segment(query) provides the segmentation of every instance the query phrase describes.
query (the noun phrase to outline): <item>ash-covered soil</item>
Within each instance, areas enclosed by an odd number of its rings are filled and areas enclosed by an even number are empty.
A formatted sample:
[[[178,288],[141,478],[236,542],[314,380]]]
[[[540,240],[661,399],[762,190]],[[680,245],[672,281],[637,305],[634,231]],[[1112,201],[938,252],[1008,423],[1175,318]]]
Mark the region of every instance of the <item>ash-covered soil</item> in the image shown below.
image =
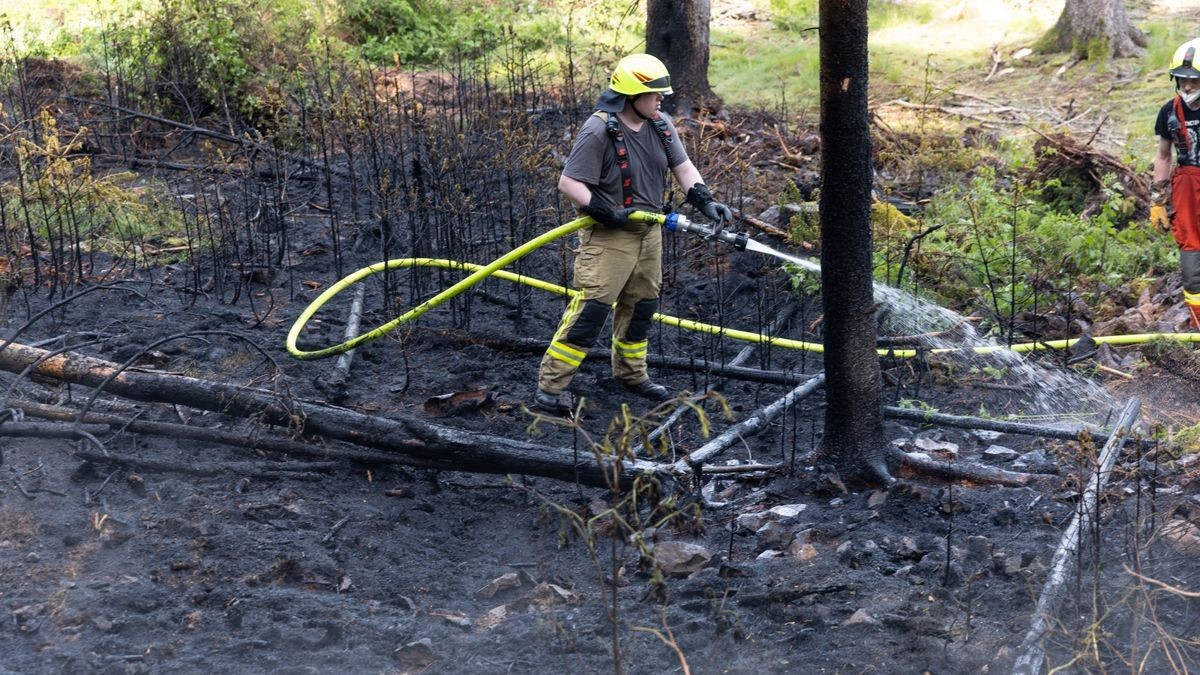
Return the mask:
[[[677,518],[642,525],[615,538],[605,510],[626,497],[549,478],[461,473],[246,450],[167,437],[112,432],[100,438],[109,453],[174,463],[175,468],[83,461],[76,455],[92,444],[50,439],[4,438],[0,490],[0,665],[13,673],[266,672],[632,672],[844,672],[993,672],[1011,667],[1078,489],[950,484],[913,475],[889,490],[848,491],[827,467],[812,465],[824,411],[819,393],[717,459],[780,465],[774,473],[707,477],[703,494],[681,494]],[[627,402],[641,416],[649,406],[623,398],[601,357],[590,360],[572,390],[586,401],[579,429],[537,424],[526,410],[540,354],[520,349],[517,338],[547,338],[562,300],[496,286],[358,351],[341,406],[380,415],[409,415],[447,425],[588,452]],[[317,385],[334,363],[293,361],[281,348],[290,321],[316,293],[297,281],[330,276],[319,256],[299,256],[290,276],[246,286],[237,303],[178,291],[170,266],[128,275],[131,293],[109,289],[63,306],[22,333],[21,341],[104,339],[77,349],[121,363],[161,336],[200,330],[227,330],[251,337],[283,366],[279,375],[242,342],[211,335],[161,344],[143,368],[276,388],[312,401],[332,398]],[[815,318],[811,300],[792,298],[772,261],[726,251],[714,266],[711,247],[671,251],[666,312],[715,307],[730,325],[768,324],[787,301],[804,304],[780,334],[800,333]],[[1078,467],[1072,444],[1027,437],[889,425],[888,438],[914,440],[931,454],[1069,476]],[[892,399],[915,394],[945,412],[973,414],[983,403],[999,411],[1023,394],[962,375],[943,382],[929,375],[889,389]],[[1130,560],[1126,534],[1146,529],[1130,509],[1168,508],[1150,487],[1180,486],[1163,462],[1158,483],[1128,470],[1115,480],[1105,507],[1132,522],[1097,548],[1107,560]],[[108,414],[268,434],[218,413],[101,397],[94,407]],[[651,351],[726,362],[743,345],[664,330],[656,334]],[[731,380],[722,388],[735,422],[784,394],[791,387]],[[84,388],[22,381],[11,395],[76,407],[92,393]],[[753,367],[812,374],[821,367],[814,356],[774,349],[755,354]],[[677,457],[703,442],[697,417],[688,414],[672,433],[667,451]],[[43,289],[14,297],[7,332],[52,300]],[[654,377],[681,390],[699,391],[716,377],[656,367]],[[434,396],[485,389],[483,404],[437,409]],[[1070,621],[1050,635],[1054,663],[1069,661],[1073,645]],[[343,330],[332,309],[314,337],[327,340]],[[708,410],[716,433],[729,425],[715,404]],[[648,551],[662,564],[662,579],[646,564]],[[377,307],[367,311],[368,323],[387,317]]]
[[[89,407],[121,420],[180,424],[327,447],[329,456],[246,449],[111,426],[92,441],[0,436],[0,673],[561,673],[565,672],[696,673],[996,672],[1011,669],[1096,448],[1041,438],[888,422],[887,437],[941,460],[974,461],[1052,476],[1028,488],[955,482],[906,473],[892,489],[848,488],[816,458],[825,410],[820,390],[753,435],[746,435],[711,462],[768,465],[768,471],[706,475],[698,491],[676,483],[627,494],[505,470],[479,474],[344,458],[345,445],[302,434],[302,418],[286,430],[180,403],[140,403],[101,394]],[[533,393],[537,364],[565,304],[560,296],[493,279],[357,351],[344,389],[328,384],[334,361],[295,361],[283,348],[285,333],[304,307],[341,275],[386,257],[432,256],[483,264],[562,221],[549,161],[516,178],[490,145],[441,133],[406,147],[399,133],[376,179],[395,169],[413,182],[379,195],[367,180],[340,192],[287,164],[202,164],[165,178],[189,228],[189,259],[174,242],[150,241],[132,250],[81,249],[60,240],[40,279],[22,270],[23,284],[9,296],[1,335],[51,350],[69,349],[155,373],[177,374],[271,391],[279,396],[538,444],[547,451],[588,455],[628,421],[652,412],[615,385],[598,350],[571,386],[583,417],[572,427],[536,420],[524,407]],[[1053,664],[1157,671],[1194,667],[1194,599],[1171,592],[1200,588],[1194,561],[1200,542],[1192,464],[1152,447],[1122,456],[1101,503],[1046,641]],[[667,235],[663,313],[720,325],[820,342],[820,301],[796,291],[775,260],[686,237]],[[766,345],[739,359],[744,342],[662,326],[651,335],[651,355],[674,359],[651,374],[676,390],[697,393],[718,385],[730,412],[713,400],[682,416],[648,460],[676,460],[736,423],[788,393],[794,385],[721,378],[703,366],[731,362],[793,380],[821,372],[821,356]],[[888,361],[886,401],[968,416],[1025,413],[1050,380],[1009,380],[1005,366]],[[760,129],[712,140],[707,178],[740,210],[776,224],[766,199],[738,186],[759,183],[781,193],[766,120]],[[1105,348],[1092,358],[1117,371],[1113,409],[1134,393],[1147,401],[1147,418],[1183,419],[1197,392],[1187,367],[1159,373],[1129,352]],[[456,271],[401,270],[367,280],[364,326],[379,326],[462,278]],[[38,376],[6,374],[6,407],[36,403],[77,413],[95,392]],[[133,154],[175,158],[184,134],[156,128],[96,157],[124,169]],[[514,266],[522,274],[564,285],[569,279],[570,247],[558,241]],[[307,348],[341,342],[352,292],[329,304],[302,337]],[[1144,295],[1128,320],[1178,319],[1178,283]],[[561,118],[531,138],[568,138]],[[389,232],[371,208],[410,219]],[[806,164],[785,179],[810,186],[816,171]],[[731,176],[738,152],[757,174]],[[405,212],[402,201],[423,188],[423,206]],[[785,245],[743,222],[740,226],[771,247]],[[1117,410],[1104,408],[1086,421],[1110,424]],[[6,426],[43,420],[0,412]],[[1057,354],[1044,360],[1045,374],[1063,367]],[[65,300],[97,282],[107,287]]]

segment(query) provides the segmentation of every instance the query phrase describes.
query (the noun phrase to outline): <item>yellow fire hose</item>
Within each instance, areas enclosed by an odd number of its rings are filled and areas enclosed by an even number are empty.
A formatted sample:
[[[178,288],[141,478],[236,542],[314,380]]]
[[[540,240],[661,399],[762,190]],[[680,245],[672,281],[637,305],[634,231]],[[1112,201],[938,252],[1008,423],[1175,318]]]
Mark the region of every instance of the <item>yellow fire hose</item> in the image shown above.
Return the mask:
[[[423,258],[394,259],[361,268],[335,283],[313,300],[298,317],[287,335],[286,348],[291,355],[302,360],[318,359],[340,354],[377,339],[401,325],[417,318],[489,277],[495,277],[563,295],[578,296],[581,292],[530,277],[509,272],[502,269],[540,247],[594,223],[590,217],[583,217],[564,224],[525,243],[486,265],[481,265],[445,259]],[[306,351],[296,346],[299,336],[312,318],[328,301],[354,284],[374,274],[408,267],[437,267],[471,272],[467,277],[390,321],[345,342],[316,350]],[[754,343],[768,343],[772,346],[821,353],[825,350],[822,344],[765,335],[760,333],[732,329],[657,313],[652,318],[663,324]],[[1200,342],[1200,333],[1151,333],[1091,338],[1097,344],[1126,345],[1143,343],[1155,339],[1162,339],[1180,342]],[[1007,351],[1022,353],[1046,349],[1067,349],[1083,338],[1058,340],[1023,343],[1009,346],[992,345],[970,348],[974,353],[985,354]],[[636,212],[630,215],[631,220],[664,224],[673,230],[677,221],[688,222],[678,214]],[[906,358],[918,355],[915,349],[880,349],[878,354]],[[948,353],[960,350],[945,348],[929,350],[933,353]]]

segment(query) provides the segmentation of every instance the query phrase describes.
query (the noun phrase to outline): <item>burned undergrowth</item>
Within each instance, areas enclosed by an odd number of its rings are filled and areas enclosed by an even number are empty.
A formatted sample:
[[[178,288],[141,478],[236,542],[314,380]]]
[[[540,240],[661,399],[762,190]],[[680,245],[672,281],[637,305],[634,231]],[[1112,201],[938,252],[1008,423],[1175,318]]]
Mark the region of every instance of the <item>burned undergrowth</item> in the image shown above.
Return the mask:
[[[562,295],[491,279],[357,351],[344,386],[333,392],[322,382],[332,363],[295,361],[283,349],[284,335],[302,309],[334,281],[370,263],[409,256],[484,264],[574,216],[552,188],[572,130],[589,114],[591,85],[562,89],[515,57],[499,81],[467,61],[440,74],[329,66],[310,71],[304,96],[270,128],[242,127],[217,114],[186,119],[132,87],[85,85],[43,62],[9,63],[0,154],[5,234],[6,339],[51,352],[5,376],[5,433],[40,420],[84,423],[70,439],[6,437],[0,455],[0,585],[6,621],[0,663],[16,672],[295,671],[659,672],[962,671],[1009,666],[1015,659],[1059,540],[1095,464],[1095,444],[985,429],[997,416],[1026,412],[1043,382],[1016,379],[1005,362],[941,362],[930,354],[886,361],[889,405],[973,417],[966,428],[899,418],[888,424],[896,445],[952,467],[984,463],[1037,477],[1029,486],[1005,487],[911,475],[893,488],[853,492],[815,458],[824,410],[817,386],[692,470],[625,490],[501,469],[454,471],[465,449],[436,434],[505,439],[601,465],[616,452],[657,466],[678,462],[820,373],[820,355],[659,325],[650,336],[655,377],[693,395],[668,431],[648,437],[669,412],[625,400],[597,349],[576,381],[572,425],[537,424],[527,411],[538,358],[563,307]],[[1107,483],[1072,580],[1066,619],[1051,630],[1049,662],[1186,670],[1195,661],[1188,623],[1195,525],[1191,456],[1138,438]],[[801,244],[769,233],[801,225],[816,173],[814,133],[775,114],[730,111],[725,117],[681,122],[681,138],[711,184],[740,212],[739,226],[768,245],[804,254]],[[663,312],[698,321],[820,343],[820,304],[773,261],[681,235],[667,238]],[[125,397],[33,372],[63,353],[93,356],[157,383],[185,376],[277,401],[278,408],[238,416],[225,398],[217,405]],[[363,326],[379,326],[462,278],[453,269],[412,267],[365,279]],[[346,443],[363,427],[320,437],[304,425],[320,414],[388,420],[399,445],[425,443],[427,462]],[[514,263],[516,274],[567,286],[570,244],[560,240]],[[311,348],[343,341],[352,292],[326,306],[301,338]],[[1060,283],[1029,311],[1070,334],[1073,285]],[[1174,302],[1168,283],[1134,306],[1165,322]],[[1136,375],[1142,379],[1189,357],[1164,353]],[[904,209],[930,193],[897,185],[889,192]],[[1129,352],[1109,352],[1106,368],[1130,372]],[[1137,391],[1151,419],[1161,413],[1148,385]],[[1036,340],[1060,334],[1011,327],[1010,334]],[[1043,366],[1058,370],[1068,358],[1056,353]]]

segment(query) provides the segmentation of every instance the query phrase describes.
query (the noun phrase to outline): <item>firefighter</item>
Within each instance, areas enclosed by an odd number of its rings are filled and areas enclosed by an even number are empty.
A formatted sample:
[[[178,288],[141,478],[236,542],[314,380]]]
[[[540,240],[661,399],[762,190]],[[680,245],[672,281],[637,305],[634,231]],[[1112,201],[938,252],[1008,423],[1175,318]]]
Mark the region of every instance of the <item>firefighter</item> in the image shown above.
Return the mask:
[[[1150,220],[1163,229],[1171,228],[1180,249],[1180,261],[1185,303],[1190,311],[1193,328],[1200,329],[1200,69],[1196,60],[1200,51],[1200,39],[1193,39],[1180,46],[1172,57],[1169,73],[1176,86],[1175,96],[1160,109],[1155,126],[1159,143],[1153,166]],[[1172,173],[1172,157],[1177,165]]]
[[[559,179],[558,188],[583,214],[591,217],[596,223],[579,231],[573,283],[581,292],[568,306],[540,365],[534,405],[542,411],[561,414],[567,410],[561,396],[599,336],[615,304],[611,342],[613,376],[629,391],[658,403],[674,396],[668,388],[649,379],[646,362],[650,324],[658,308],[662,273],[662,236],[660,226],[628,220],[633,211],[661,211],[670,172],[681,187],[687,188],[687,202],[719,226],[733,217],[729,207],[716,201],[676,136],[673,122],[659,110],[664,96],[672,93],[669,72],[659,59],[647,54],[632,54],[619,60],[593,114],[582,125]]]

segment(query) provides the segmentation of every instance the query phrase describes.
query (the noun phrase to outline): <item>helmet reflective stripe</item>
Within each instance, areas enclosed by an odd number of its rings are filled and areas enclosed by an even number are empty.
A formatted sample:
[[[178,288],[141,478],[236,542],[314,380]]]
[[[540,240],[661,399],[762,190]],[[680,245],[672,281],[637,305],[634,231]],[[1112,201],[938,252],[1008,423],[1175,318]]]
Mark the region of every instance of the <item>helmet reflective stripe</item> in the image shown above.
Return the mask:
[[[651,92],[665,94],[673,93],[670,83],[670,76],[664,64],[657,58],[648,54],[632,54],[620,59],[610,78],[610,90],[628,96],[635,96]]]

